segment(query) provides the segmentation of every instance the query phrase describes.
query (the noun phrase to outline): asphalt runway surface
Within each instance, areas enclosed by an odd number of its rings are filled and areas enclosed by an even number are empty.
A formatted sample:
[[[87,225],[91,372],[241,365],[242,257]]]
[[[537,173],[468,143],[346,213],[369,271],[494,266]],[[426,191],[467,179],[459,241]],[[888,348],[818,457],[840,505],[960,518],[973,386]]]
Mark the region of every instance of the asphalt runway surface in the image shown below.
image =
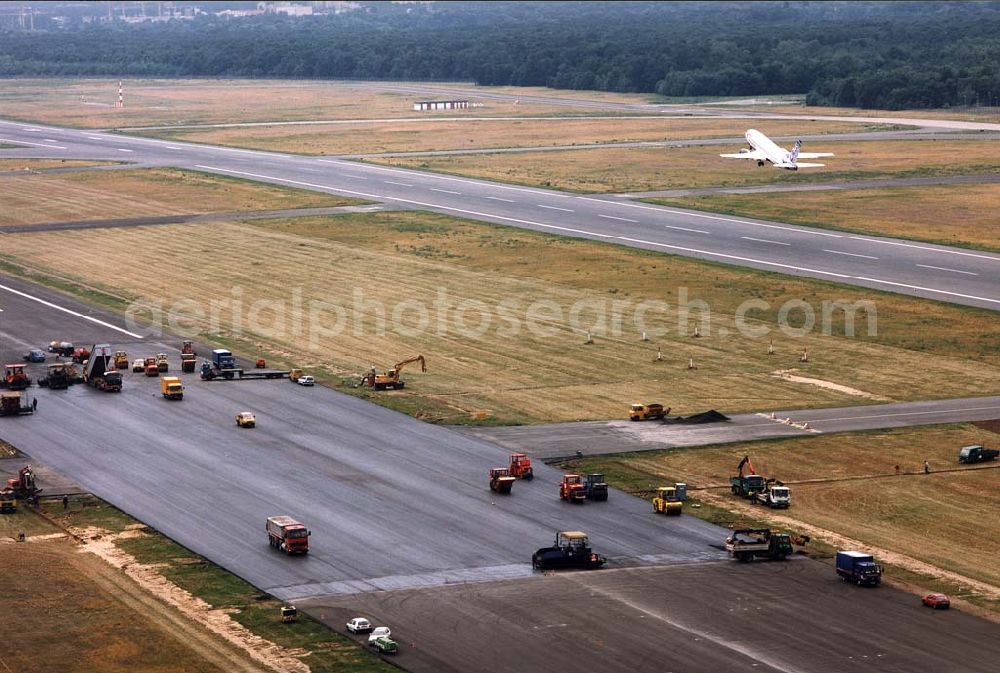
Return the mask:
[[[484,221],[679,255],[992,309],[1000,308],[1000,255],[878,237],[856,235],[623,201],[615,198],[569,194],[341,160],[201,145],[0,121],[0,140],[26,143],[42,155],[68,158],[113,159],[188,168],[288,186],[340,194]]]
[[[889,587],[863,588],[841,582],[831,564],[795,557],[784,562],[722,563],[559,573],[513,581],[313,599],[297,606],[342,633],[349,618],[362,615],[390,628],[401,648],[393,663],[415,673],[507,673],[536,671],[572,673],[582,670],[646,673],[928,673],[994,673],[1000,653],[997,625],[963,613],[960,608],[941,612],[922,607],[918,597]]]
[[[1000,419],[1000,396],[987,397],[908,402],[851,407],[776,411],[774,420],[764,413],[732,414],[729,421],[699,425],[665,424],[657,421],[633,422],[626,420],[580,422],[543,425],[457,428],[462,433],[500,445],[513,451],[527,452],[546,461],[572,457],[578,452],[589,455],[658,450],[671,448],[811,435],[819,433],[847,432]]]

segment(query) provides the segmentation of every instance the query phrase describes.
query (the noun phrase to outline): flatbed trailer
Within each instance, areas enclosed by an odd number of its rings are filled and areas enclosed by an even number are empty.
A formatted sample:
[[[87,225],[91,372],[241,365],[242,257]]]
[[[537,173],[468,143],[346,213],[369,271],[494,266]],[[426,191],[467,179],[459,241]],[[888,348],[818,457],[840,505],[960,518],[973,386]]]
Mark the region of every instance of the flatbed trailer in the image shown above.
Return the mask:
[[[202,367],[201,374],[201,379],[206,381],[219,380],[240,380],[263,379],[288,379],[290,370],[281,370],[259,369],[254,368],[248,369],[238,367],[236,368],[215,368],[207,363]]]

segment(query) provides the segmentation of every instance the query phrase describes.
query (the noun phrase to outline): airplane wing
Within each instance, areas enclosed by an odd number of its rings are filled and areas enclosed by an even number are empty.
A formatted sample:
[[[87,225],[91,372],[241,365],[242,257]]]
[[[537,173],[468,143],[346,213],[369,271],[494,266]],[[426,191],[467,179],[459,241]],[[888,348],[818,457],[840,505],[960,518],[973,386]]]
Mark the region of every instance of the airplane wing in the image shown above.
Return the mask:
[[[785,163],[773,164],[774,168],[791,169],[805,168],[822,167],[826,164],[814,163],[807,163],[797,162],[795,163]]]
[[[742,150],[741,152],[729,154],[721,154],[718,156],[725,158],[735,158],[752,160],[763,161],[767,160],[767,155],[758,150]]]
[[[832,153],[818,153],[800,152],[797,156],[798,159],[814,159],[826,157],[831,157],[835,155]]]

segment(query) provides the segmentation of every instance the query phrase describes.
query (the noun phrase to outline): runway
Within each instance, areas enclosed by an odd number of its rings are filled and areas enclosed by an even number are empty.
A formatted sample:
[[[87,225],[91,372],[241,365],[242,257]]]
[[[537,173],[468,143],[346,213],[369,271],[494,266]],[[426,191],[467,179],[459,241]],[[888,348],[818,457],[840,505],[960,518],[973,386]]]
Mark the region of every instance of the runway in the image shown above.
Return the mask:
[[[466,218],[782,273],[996,310],[1000,307],[1000,255],[879,237],[857,235],[622,201],[616,198],[571,194],[326,158],[201,145],[0,121],[0,142],[27,142],[41,155],[68,158],[115,159],[192,169],[449,214]]]

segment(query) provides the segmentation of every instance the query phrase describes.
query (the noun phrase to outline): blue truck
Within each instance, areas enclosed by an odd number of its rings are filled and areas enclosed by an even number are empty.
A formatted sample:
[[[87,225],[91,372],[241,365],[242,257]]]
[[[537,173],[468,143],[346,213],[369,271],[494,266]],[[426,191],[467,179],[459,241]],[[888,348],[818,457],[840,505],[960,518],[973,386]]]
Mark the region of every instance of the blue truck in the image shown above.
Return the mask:
[[[214,380],[268,379],[289,378],[289,370],[252,369],[247,370],[240,366],[230,350],[222,349],[214,349],[212,353],[211,362],[203,362],[200,375],[201,379],[209,381]]]
[[[846,582],[853,582],[860,586],[876,586],[880,584],[883,570],[875,561],[872,555],[866,553],[854,551],[838,551],[836,555],[836,573]]]

